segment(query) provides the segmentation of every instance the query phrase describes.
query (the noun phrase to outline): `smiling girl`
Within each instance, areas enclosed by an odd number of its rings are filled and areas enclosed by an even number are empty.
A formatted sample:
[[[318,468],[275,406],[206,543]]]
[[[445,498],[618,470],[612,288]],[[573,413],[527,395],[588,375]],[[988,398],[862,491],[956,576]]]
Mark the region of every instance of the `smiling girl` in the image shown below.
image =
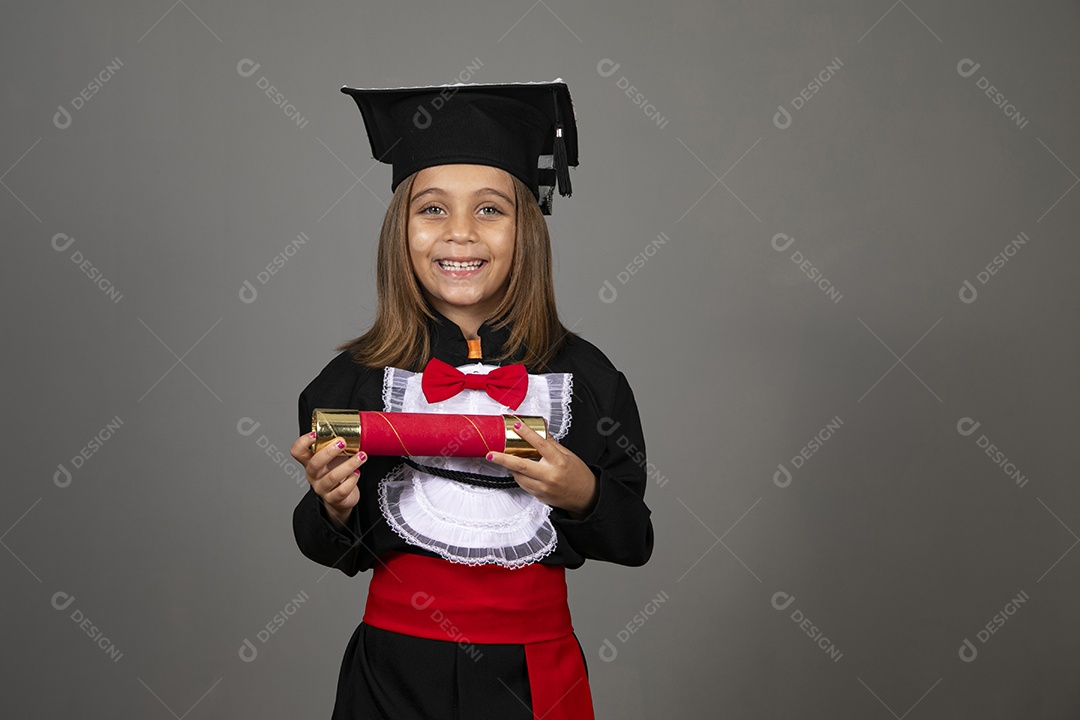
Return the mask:
[[[654,545],[650,513],[643,499],[646,482],[644,446],[636,403],[626,379],[599,350],[560,323],[554,298],[550,240],[545,219],[555,187],[569,195],[568,166],[577,165],[577,138],[569,92],[558,80],[546,84],[476,85],[388,90],[345,89],[363,113],[374,156],[392,164],[394,194],[384,219],[378,247],[376,320],[368,332],[347,344],[299,396],[300,431],[291,454],[304,465],[310,488],[293,513],[296,541],[306,557],[350,575],[373,570],[364,615],[348,643],[338,680],[334,718],[593,718],[585,660],[570,623],[565,574],[590,559],[637,566],[647,561]],[[338,440],[312,454],[309,430],[314,407],[408,412],[539,415],[548,422],[546,438],[523,424],[515,431],[541,455],[536,461],[493,451],[484,458],[348,456]],[[455,394],[433,394],[427,373],[488,374],[518,372],[514,394],[473,382]]]

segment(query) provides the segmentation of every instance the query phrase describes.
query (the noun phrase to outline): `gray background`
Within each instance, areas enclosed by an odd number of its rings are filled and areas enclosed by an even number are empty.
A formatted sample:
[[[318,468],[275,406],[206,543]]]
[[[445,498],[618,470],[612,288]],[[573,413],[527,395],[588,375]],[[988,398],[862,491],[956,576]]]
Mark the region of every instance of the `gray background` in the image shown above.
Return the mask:
[[[560,313],[629,376],[648,438],[656,553],[640,570],[592,563],[570,576],[574,622],[588,657],[598,717],[1078,718],[1080,490],[1075,469],[1080,147],[1076,134],[1080,12],[1075,2],[751,2],[231,3],[8,3],[0,36],[4,80],[0,204],[7,250],[4,269],[7,473],[0,516],[4,717],[328,717],[344,644],[361,615],[367,578],[350,579],[303,559],[291,539],[290,512],[306,486],[276,452],[295,438],[296,396],[344,341],[373,319],[375,238],[389,190],[389,169],[372,162],[358,111],[338,87],[565,79],[574,94],[583,146],[572,198],[557,198],[552,219]],[[262,90],[273,84],[302,126]],[[1005,110],[981,89],[989,84],[1008,98]],[[1007,262],[978,279],[1008,247]]]

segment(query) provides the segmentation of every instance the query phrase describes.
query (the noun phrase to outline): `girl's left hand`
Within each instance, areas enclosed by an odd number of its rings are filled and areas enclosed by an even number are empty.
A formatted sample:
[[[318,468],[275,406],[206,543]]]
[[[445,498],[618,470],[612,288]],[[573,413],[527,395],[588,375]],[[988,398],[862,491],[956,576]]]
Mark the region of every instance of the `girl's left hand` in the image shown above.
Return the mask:
[[[510,471],[521,488],[546,504],[566,510],[576,519],[580,519],[591,512],[598,496],[598,481],[592,470],[575,454],[551,438],[544,438],[523,423],[515,423],[515,432],[542,455],[539,462],[499,452],[490,452],[486,458]]]

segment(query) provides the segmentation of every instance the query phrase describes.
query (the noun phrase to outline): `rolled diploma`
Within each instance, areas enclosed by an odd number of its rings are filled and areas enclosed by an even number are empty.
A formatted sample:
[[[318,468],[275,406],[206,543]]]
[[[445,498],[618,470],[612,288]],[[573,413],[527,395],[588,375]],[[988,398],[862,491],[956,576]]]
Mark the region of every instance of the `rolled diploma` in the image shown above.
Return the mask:
[[[522,422],[543,437],[548,437],[545,418],[534,416],[383,412],[330,409],[314,409],[312,416],[312,430],[317,433],[312,448],[316,453],[337,436],[346,441],[345,453],[352,454],[362,451],[371,456],[405,456],[484,457],[490,451],[500,452],[537,460],[541,456],[533,447],[520,438],[513,428],[515,422]]]

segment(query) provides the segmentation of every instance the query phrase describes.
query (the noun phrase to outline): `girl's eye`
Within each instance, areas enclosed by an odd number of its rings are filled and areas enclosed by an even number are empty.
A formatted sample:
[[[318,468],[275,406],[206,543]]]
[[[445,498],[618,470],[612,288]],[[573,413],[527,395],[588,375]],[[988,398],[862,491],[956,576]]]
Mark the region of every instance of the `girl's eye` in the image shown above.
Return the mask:
[[[420,210],[420,214],[425,215],[435,215],[443,212],[442,208],[434,205],[430,205],[425,207]]]
[[[498,208],[494,206],[486,206],[480,209],[481,214],[492,215],[492,216],[502,214],[502,211]]]

